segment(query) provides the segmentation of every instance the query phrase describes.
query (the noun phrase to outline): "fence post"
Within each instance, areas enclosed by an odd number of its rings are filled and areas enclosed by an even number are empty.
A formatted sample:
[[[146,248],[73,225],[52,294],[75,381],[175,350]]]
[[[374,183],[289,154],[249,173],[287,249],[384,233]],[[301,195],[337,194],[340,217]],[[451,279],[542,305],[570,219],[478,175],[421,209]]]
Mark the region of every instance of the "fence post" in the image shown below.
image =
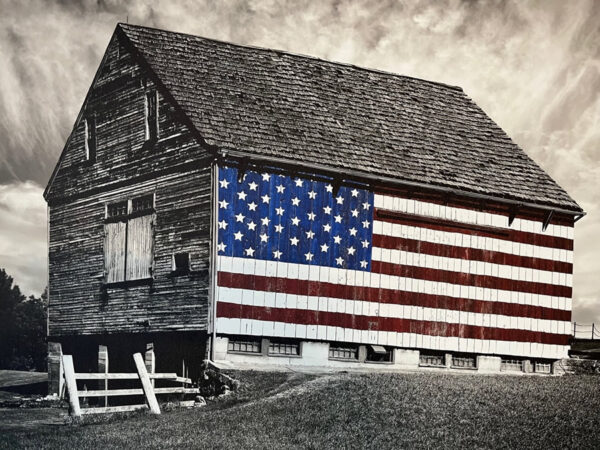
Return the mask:
[[[577,324],[578,323],[574,322],[573,333],[573,337],[576,338],[576,330]]]
[[[48,394],[55,394],[60,397],[63,395],[64,383],[62,355],[62,347],[60,343],[54,342],[48,342],[48,357],[47,361],[48,373]]]
[[[147,345],[146,343],[145,361],[145,365],[148,373],[155,373],[155,358],[154,347],[153,343],[148,343]],[[153,379],[152,378],[151,383],[154,388],[155,385],[155,380]]]
[[[72,355],[63,355],[63,364],[66,384],[68,393],[70,408],[70,415],[76,417],[81,417],[81,411],[80,407],[74,368],[73,362]]]
[[[142,357],[141,353],[135,353],[133,356],[140,381],[141,381],[143,390],[151,413],[156,414],[161,414],[160,409],[153,389],[152,384],[147,372],[143,357]]]
[[[595,334],[595,323],[592,323],[592,332],[591,339],[594,340]]]
[[[108,351],[107,346],[103,345],[99,345],[98,354],[98,373],[109,373],[109,362]],[[108,390],[108,379],[104,379],[99,381],[99,388],[106,391]],[[99,406],[108,406],[108,397],[107,396],[99,398],[98,402]]]

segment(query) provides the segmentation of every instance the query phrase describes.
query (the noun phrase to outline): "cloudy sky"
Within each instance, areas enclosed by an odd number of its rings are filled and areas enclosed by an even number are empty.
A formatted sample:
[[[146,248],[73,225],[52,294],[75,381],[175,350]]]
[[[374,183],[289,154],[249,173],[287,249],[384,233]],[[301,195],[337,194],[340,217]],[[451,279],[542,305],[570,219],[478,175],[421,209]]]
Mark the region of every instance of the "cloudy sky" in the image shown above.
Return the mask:
[[[239,43],[281,49],[461,86],[508,134],[578,201],[589,214],[576,225],[574,293],[574,319],[580,322],[600,322],[600,139],[600,1],[588,0],[558,1],[332,1],[278,0],[200,1],[88,0],[72,1],[0,0],[0,265],[12,275],[25,293],[41,293],[46,283],[46,212],[42,194],[116,24],[119,20]]]

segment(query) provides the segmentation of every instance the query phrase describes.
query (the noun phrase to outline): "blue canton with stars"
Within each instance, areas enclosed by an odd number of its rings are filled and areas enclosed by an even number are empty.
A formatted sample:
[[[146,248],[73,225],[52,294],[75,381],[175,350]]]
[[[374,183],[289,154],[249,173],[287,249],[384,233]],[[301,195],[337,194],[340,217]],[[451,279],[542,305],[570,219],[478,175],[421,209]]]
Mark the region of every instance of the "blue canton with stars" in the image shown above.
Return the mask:
[[[335,194],[331,183],[269,173],[245,172],[239,184],[237,168],[220,167],[218,171],[218,254],[221,255],[370,271],[373,217],[373,194],[365,189],[343,186]]]

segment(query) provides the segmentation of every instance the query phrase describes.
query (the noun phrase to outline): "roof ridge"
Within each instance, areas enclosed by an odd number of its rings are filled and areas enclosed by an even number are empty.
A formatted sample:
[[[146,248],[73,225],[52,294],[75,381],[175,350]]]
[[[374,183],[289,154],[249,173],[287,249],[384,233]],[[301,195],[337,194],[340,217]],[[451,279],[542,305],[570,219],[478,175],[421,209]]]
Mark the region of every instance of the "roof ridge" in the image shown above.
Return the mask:
[[[116,26],[146,29],[190,37],[197,39],[243,48],[275,53],[287,56],[323,62],[335,66],[349,67],[360,70],[373,73],[423,82],[429,83],[462,92],[464,92],[461,86],[452,85],[438,81],[430,80],[383,70],[361,66],[355,64],[336,61],[326,59],[315,56],[292,52],[290,51],[237,43],[197,35],[189,33],[178,32],[155,27],[118,22]]]

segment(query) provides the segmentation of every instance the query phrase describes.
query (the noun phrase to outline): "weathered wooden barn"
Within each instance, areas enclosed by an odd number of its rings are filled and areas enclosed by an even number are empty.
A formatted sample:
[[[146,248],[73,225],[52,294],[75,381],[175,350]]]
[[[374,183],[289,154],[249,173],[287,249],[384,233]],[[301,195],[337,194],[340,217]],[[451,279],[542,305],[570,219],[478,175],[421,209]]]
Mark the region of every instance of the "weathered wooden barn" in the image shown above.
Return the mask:
[[[385,364],[396,367],[434,366],[488,370],[552,371],[552,362],[567,356],[570,333],[574,223],[584,214],[581,208],[458,87],[272,50],[244,46],[138,26],[118,24],[45,192],[49,213],[49,338],[51,348],[74,354],[78,370],[95,370],[99,347],[108,351],[112,365],[125,366],[133,353],[153,344],[158,370],[174,370],[185,364],[193,375],[205,357],[225,365],[311,365],[346,368]]]

